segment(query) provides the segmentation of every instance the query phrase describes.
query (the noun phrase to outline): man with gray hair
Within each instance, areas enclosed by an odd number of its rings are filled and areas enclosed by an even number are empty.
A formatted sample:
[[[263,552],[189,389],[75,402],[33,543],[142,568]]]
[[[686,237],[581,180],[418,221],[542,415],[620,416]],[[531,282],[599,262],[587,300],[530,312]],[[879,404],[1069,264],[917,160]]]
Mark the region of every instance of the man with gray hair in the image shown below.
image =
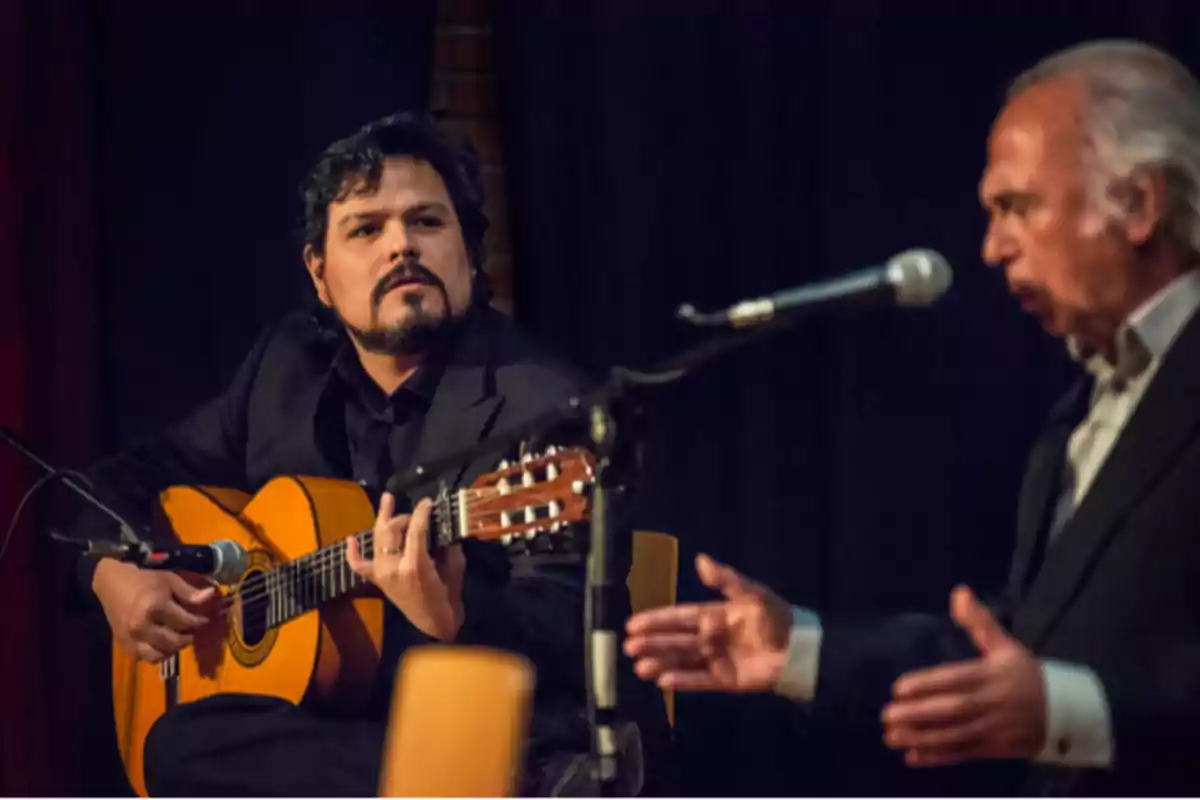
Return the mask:
[[[746,692],[770,690],[811,705],[814,719],[876,725],[885,743],[918,767],[986,760],[1012,761],[1021,791],[1061,794],[1195,794],[1200,792],[1200,768],[1193,753],[1200,724],[1200,316],[1200,85],[1170,56],[1141,43],[1096,41],[1053,55],[1017,79],[992,129],[979,196],[990,217],[982,248],[985,262],[1003,269],[1010,291],[1050,334],[1062,339],[1085,373],[1055,408],[1032,452],[1019,500],[1017,544],[1008,586],[989,607],[960,585],[950,594],[950,621],[926,614],[855,623],[797,608],[706,555],[696,561],[700,578],[725,599],[643,613],[629,620],[627,646],[641,676],[677,690]],[[1009,791],[992,782],[987,794]]]

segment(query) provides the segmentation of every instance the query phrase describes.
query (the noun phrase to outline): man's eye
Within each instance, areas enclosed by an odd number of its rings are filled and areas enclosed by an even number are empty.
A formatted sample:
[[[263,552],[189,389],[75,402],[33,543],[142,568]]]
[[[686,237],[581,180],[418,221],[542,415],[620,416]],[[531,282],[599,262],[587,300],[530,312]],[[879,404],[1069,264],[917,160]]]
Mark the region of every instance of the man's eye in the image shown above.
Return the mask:
[[[374,223],[363,223],[353,228],[350,234],[353,237],[360,237],[373,235],[375,233],[379,231],[379,226]]]
[[[434,228],[442,227],[445,224],[441,218],[433,216],[424,216],[416,219],[415,222],[418,226]]]

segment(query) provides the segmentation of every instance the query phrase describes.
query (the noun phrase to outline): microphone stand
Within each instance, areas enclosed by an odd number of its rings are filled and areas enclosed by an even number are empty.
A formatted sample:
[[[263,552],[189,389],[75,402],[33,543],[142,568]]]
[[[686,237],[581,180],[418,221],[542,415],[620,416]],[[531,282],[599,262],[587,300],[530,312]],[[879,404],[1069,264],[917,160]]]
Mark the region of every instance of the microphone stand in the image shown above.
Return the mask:
[[[665,385],[678,381],[706,363],[788,326],[799,314],[790,314],[772,318],[769,322],[701,342],[645,372],[614,366],[608,379],[582,397],[572,397],[567,404],[478,443],[396,475],[387,482],[388,491],[399,495],[441,474],[488,454],[497,456],[520,441],[569,421],[585,418],[597,463],[591,493],[590,535],[585,602],[585,670],[591,740],[591,764],[601,797],[616,796],[619,771],[617,748],[617,692],[619,621],[612,617],[611,593],[615,578],[612,574],[613,496],[619,495],[629,477],[622,456],[627,446],[620,437],[627,418],[622,402],[629,388]]]
[[[39,467],[46,473],[35,486],[33,491],[53,480],[57,480],[69,488],[91,505],[115,521],[119,527],[120,537],[129,547],[145,547],[143,540],[137,535],[132,526],[115,511],[96,497],[73,478],[71,470],[61,470],[54,467],[35,453],[8,428],[0,426],[0,439],[10,446],[28,460]],[[89,541],[72,539],[53,532],[51,537],[60,542],[88,546]]]

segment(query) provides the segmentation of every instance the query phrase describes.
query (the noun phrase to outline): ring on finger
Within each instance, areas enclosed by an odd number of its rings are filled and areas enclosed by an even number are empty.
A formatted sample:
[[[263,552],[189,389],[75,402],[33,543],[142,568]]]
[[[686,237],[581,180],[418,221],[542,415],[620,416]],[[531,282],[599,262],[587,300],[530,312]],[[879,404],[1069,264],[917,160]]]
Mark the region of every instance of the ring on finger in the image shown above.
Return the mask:
[[[379,547],[379,552],[384,555],[391,555],[398,554],[402,552],[400,548],[396,547]]]

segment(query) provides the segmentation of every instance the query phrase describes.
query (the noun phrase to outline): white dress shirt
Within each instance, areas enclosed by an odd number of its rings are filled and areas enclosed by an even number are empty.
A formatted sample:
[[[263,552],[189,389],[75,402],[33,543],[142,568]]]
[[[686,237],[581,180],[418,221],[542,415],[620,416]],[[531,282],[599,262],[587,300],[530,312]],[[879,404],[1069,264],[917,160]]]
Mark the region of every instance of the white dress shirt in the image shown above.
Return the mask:
[[[1050,526],[1049,546],[1078,508],[1175,339],[1200,306],[1200,270],[1189,270],[1139,306],[1117,333],[1115,365],[1096,354],[1085,358],[1073,341],[1068,341],[1068,350],[1096,378],[1088,414],[1069,438],[1060,496]],[[1102,685],[1093,671],[1086,666],[1047,659],[1041,661],[1046,703],[1046,745],[1035,761],[1071,766],[1106,768],[1112,765],[1113,749],[1110,714]],[[812,701],[816,691],[822,633],[820,618],[812,610],[796,607],[786,660],[776,692],[799,702]]]

